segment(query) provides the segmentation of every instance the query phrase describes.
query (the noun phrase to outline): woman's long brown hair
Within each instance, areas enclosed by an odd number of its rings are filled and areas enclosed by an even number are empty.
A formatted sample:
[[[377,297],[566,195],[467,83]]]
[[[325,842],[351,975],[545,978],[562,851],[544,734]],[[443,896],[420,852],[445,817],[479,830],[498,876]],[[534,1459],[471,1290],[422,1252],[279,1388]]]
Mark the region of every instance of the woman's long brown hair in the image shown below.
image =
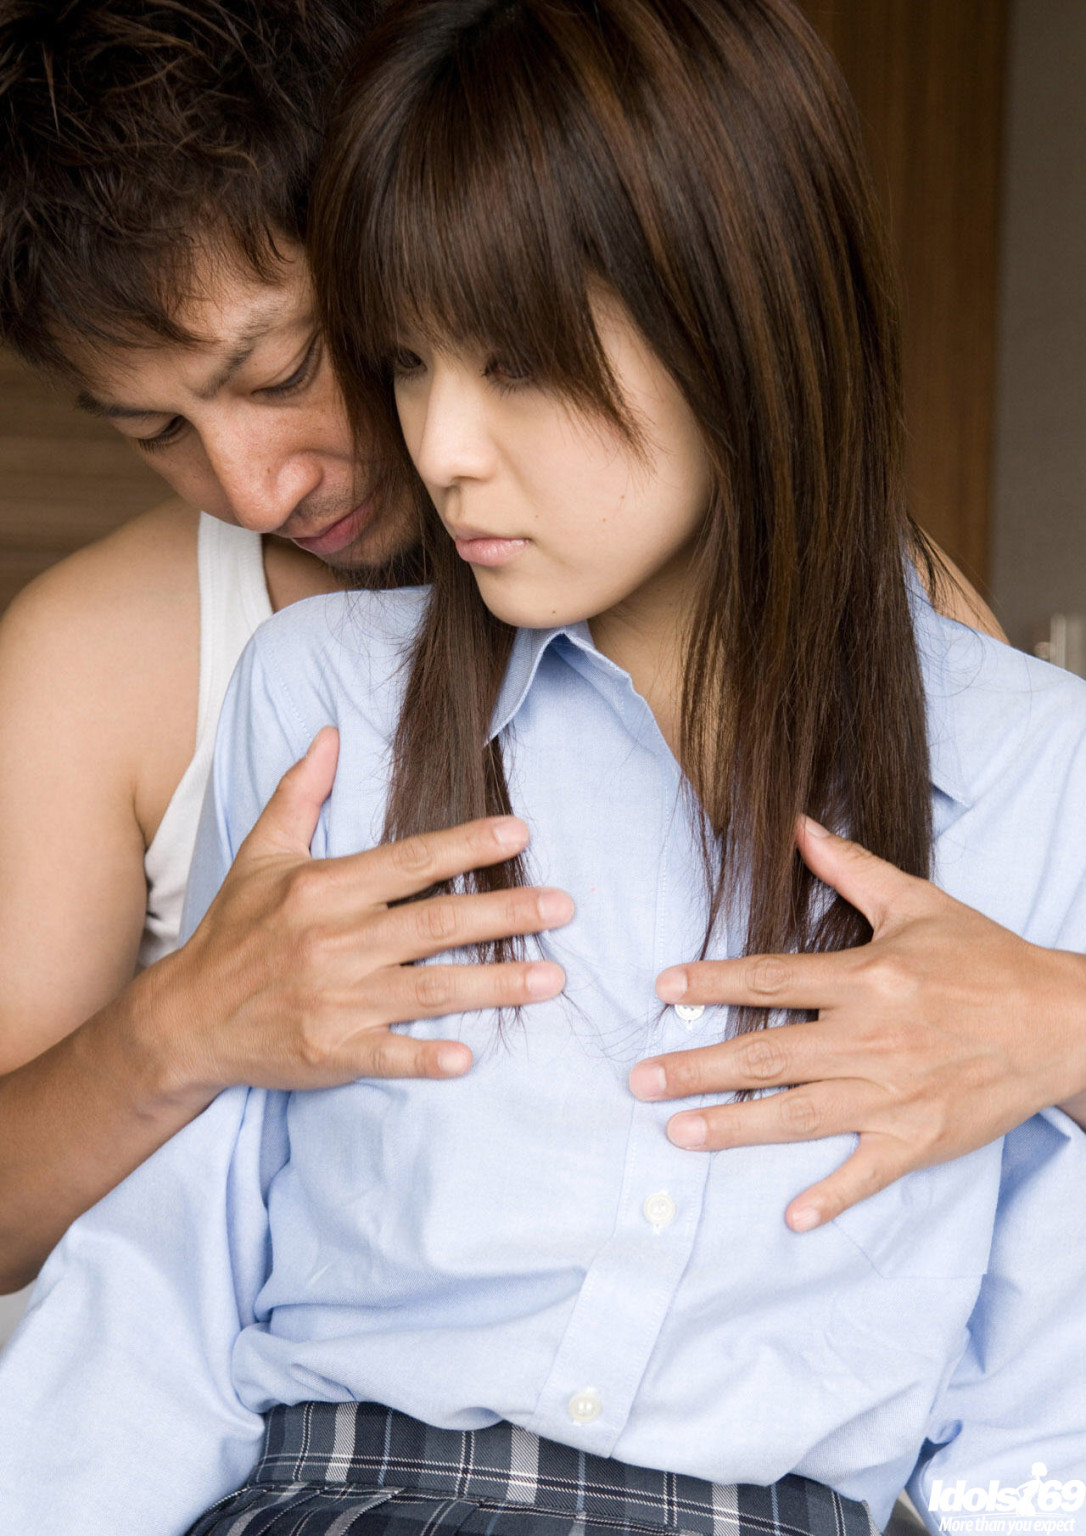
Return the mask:
[[[795,817],[805,811],[914,874],[928,874],[932,836],[924,701],[907,597],[906,562],[923,548],[905,510],[899,336],[892,275],[853,110],[831,59],[790,0],[395,0],[344,86],[316,194],[312,251],[327,333],[366,451],[378,453],[388,493],[417,499],[433,597],[413,654],[396,741],[386,831],[397,837],[510,809],[499,743],[486,738],[514,633],[488,612],[410,465],[395,418],[389,360],[405,324],[444,342],[493,350],[638,442],[597,337],[590,301],[602,290],[617,299],[679,385],[703,432],[715,480],[692,590],[681,721],[681,763],[703,810],[712,924],[731,896],[747,907],[746,952],[845,947],[870,935],[863,917],[840,898],[827,901],[794,852]],[[473,875],[469,888],[494,890],[524,879],[518,864]]]

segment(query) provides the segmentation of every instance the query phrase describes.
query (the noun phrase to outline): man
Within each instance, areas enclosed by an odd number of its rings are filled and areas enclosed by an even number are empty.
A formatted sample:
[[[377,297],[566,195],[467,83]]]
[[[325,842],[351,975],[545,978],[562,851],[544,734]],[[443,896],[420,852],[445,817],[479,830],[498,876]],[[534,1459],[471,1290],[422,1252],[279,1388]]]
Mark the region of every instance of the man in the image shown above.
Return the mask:
[[[13,605],[3,624],[0,871],[0,1067],[10,1074],[0,1087],[0,1289],[27,1282],[69,1222],[203,1107],[230,1078],[317,1084],[366,1074],[464,1071],[470,1055],[456,1044],[421,1047],[387,1031],[391,1021],[442,1009],[418,995],[424,973],[403,966],[431,949],[426,923],[502,932],[539,926],[537,892],[498,916],[479,902],[385,910],[393,876],[410,865],[412,888],[507,852],[478,827],[372,857],[346,882],[339,871],[307,893],[308,834],[335,767],[322,749],[286,786],[201,943],[131,979],[137,955],[170,947],[151,927],[145,857],[191,768],[203,677],[197,514],[176,503],[142,518],[47,575]],[[188,502],[246,530],[266,611],[336,585],[352,567],[379,569],[413,539],[402,518],[371,519],[366,477],[317,336],[301,242],[323,90],[366,15],[347,0],[231,0],[167,6],[110,3],[25,5],[2,20],[0,282],[3,334],[26,358],[71,380],[87,408],[112,420]],[[453,979],[458,997],[527,1002],[525,966],[494,975],[465,969]],[[351,971],[336,1002],[337,959],[315,953],[337,920],[348,926]],[[191,845],[202,786],[198,785],[174,843]],[[209,747],[215,714],[200,724]],[[307,955],[320,980],[305,982]],[[223,608],[242,594],[218,593]]]
[[[435,977],[410,962],[458,943],[560,925],[572,909],[561,892],[388,903],[523,847],[528,832],[519,822],[479,825],[325,864],[310,862],[307,845],[335,769],[335,743],[326,736],[284,780],[196,936],[173,954],[168,923],[155,935],[157,889],[148,856],[170,829],[176,857],[195,826],[173,833],[183,790],[190,806],[214,712],[201,706],[208,636],[200,551],[207,523],[191,507],[231,524],[258,563],[267,612],[359,576],[372,583],[409,578],[413,529],[394,512],[376,519],[367,497],[371,466],[357,449],[316,329],[304,252],[307,189],[319,146],[323,91],[367,18],[350,0],[249,0],[85,0],[64,8],[27,0],[0,22],[0,331],[26,359],[69,380],[86,408],[113,422],[182,497],[49,572],[13,605],[0,631],[0,971],[0,1290],[27,1283],[68,1224],[232,1084],[308,1088],[370,1075],[459,1075],[471,1054],[455,1042],[415,1042],[388,1029],[403,1019],[552,997],[564,980],[556,966],[459,967]],[[678,1115],[670,1132],[680,1144],[705,1147],[861,1129],[861,1153],[804,1208],[825,1218],[920,1162],[958,1153],[1086,1083],[1079,961],[1032,950],[933,890],[806,832],[804,856],[871,916],[879,941],[855,956],[665,974],[665,1000],[812,1004],[828,1011],[816,1032],[779,1031],[635,1068],[631,1087],[645,1097],[814,1081],[766,1101]],[[1053,996],[1047,1051],[1025,1040],[1016,999],[1024,987]],[[961,981],[961,945],[984,952],[976,981]],[[898,1023],[888,1031],[868,1009],[878,998]],[[162,958],[132,979],[137,956]],[[961,1006],[941,978],[957,977]]]

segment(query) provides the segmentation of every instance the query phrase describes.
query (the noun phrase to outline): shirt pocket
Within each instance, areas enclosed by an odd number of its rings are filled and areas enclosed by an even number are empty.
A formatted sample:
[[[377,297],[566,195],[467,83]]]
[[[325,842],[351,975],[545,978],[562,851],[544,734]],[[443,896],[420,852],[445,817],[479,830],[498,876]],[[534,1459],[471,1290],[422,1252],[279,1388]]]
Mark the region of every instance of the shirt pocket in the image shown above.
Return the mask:
[[[864,1256],[874,1271],[886,1279],[979,1278],[987,1271],[999,1190],[1000,1142],[952,1163],[914,1172],[840,1214],[832,1223]]]

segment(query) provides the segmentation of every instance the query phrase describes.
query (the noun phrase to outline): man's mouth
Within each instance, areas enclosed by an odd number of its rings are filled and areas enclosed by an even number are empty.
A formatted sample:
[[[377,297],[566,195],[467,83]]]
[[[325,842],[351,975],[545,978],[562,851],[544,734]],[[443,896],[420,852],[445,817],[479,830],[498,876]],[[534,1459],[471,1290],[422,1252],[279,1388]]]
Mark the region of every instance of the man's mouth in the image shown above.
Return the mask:
[[[369,521],[372,511],[372,502],[367,500],[317,534],[304,537],[292,536],[292,542],[302,549],[319,557],[324,557],[338,553],[355,541]]]

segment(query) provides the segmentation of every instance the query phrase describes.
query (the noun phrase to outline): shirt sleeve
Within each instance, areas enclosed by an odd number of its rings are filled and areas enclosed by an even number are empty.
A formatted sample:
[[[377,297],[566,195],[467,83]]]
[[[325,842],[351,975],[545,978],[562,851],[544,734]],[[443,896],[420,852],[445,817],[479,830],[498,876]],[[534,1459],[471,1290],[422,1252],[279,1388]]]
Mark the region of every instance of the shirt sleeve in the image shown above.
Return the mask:
[[[148,1536],[177,1536],[211,1503],[244,1482],[259,1450],[263,1420],[239,1400],[231,1378],[232,1351],[242,1329],[256,1322],[256,1298],[264,1278],[267,1229],[261,1174],[274,1152],[277,1112],[268,1120],[266,1093],[236,1088],[227,1092],[70,1229],[43,1269],[26,1314],[0,1361],[0,1532],[7,1536],[114,1536],[125,1530]]]
[[[1015,1514],[1066,1522],[1050,1530],[1086,1530],[1086,1394],[1081,1366],[1086,1350],[1086,1135],[1057,1109],[1032,1118],[1005,1137],[1001,1188],[989,1265],[969,1326],[964,1351],[933,1413],[928,1438],[907,1490],[932,1532],[963,1528],[954,1521],[1005,1520]],[[1027,1518],[1024,1529],[1041,1530]]]
[[[257,1301],[268,1270],[267,1192],[271,1177],[287,1161],[286,1095],[239,1088],[229,1090],[71,1228],[42,1271],[29,1308],[0,1362],[0,1536],[115,1536],[123,1530],[146,1536],[178,1536],[212,1503],[244,1482],[259,1451],[264,1422],[237,1396],[232,1377],[232,1355],[242,1329],[262,1326]],[[195,858],[197,877],[185,926],[190,934],[280,775],[302,753],[280,714],[253,647],[240,664],[225,705]]]

